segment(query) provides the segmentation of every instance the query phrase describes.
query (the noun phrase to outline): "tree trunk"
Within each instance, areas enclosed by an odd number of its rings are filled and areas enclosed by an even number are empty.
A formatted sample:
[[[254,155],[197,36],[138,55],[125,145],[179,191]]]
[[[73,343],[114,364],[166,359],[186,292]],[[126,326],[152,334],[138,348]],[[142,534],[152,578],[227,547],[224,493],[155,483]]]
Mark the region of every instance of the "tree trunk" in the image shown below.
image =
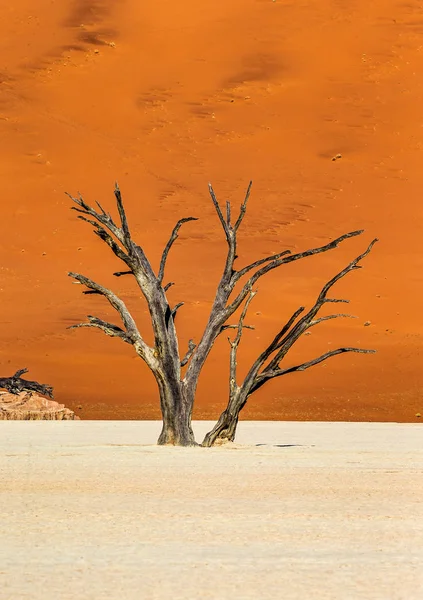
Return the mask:
[[[239,389],[231,398],[226,410],[222,412],[218,421],[212,430],[206,434],[201,446],[210,447],[218,443],[234,442],[234,441],[239,418],[239,414],[246,402],[246,398],[240,396]]]
[[[169,386],[168,382],[158,380],[163,421],[162,431],[158,439],[158,445],[193,446],[198,445],[195,440],[192,428],[191,421],[193,402],[187,395],[185,388],[182,382],[178,382],[173,386]]]

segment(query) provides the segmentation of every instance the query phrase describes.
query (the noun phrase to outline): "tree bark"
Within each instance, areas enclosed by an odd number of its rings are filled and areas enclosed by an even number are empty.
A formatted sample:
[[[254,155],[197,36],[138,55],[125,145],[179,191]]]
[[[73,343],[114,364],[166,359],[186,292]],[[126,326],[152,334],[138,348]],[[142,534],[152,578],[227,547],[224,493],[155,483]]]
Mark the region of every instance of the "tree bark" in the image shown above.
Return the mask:
[[[198,445],[195,440],[191,422],[193,403],[193,399],[189,398],[187,394],[186,389],[182,382],[175,382],[177,385],[169,386],[168,378],[164,379],[160,375],[157,379],[160,395],[161,410],[163,421],[162,430],[158,440],[159,445],[193,446]]]
[[[201,445],[205,447],[210,447],[219,442],[222,443],[233,442],[235,438],[240,412],[246,403],[246,399],[242,398],[239,390],[230,400],[226,409],[221,414],[218,421],[211,431],[207,433]]]

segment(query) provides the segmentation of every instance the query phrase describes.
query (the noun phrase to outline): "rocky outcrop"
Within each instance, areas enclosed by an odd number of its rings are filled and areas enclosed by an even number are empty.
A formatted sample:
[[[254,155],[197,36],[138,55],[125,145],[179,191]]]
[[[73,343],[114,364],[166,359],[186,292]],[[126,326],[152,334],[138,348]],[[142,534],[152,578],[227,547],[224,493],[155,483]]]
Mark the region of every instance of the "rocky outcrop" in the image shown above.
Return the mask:
[[[13,394],[7,393],[0,393],[0,420],[72,420],[79,419],[74,412],[67,408],[63,405],[34,393],[22,392],[18,394]]]

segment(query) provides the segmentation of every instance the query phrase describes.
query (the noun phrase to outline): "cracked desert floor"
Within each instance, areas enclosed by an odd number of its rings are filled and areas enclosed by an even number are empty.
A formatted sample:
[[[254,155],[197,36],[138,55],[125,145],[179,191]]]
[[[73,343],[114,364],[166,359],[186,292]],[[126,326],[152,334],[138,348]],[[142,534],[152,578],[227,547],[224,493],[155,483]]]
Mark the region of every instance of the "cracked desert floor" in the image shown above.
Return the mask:
[[[0,237],[1,375],[10,375],[20,367],[29,367],[32,378],[54,385],[57,400],[76,410],[83,419],[147,419],[159,417],[155,382],[128,346],[91,331],[65,329],[89,314],[112,317],[100,297],[84,296],[66,275],[72,269],[114,286],[135,313],[148,339],[149,331],[144,306],[129,278],[114,279],[111,274],[121,267],[85,224],[78,221],[64,192],[81,193],[90,201],[99,200],[112,211],[114,181],[119,180],[134,233],[156,266],[172,226],[182,216],[202,217],[186,226],[168,264],[172,303],[186,302],[178,315],[181,348],[201,333],[222,266],[226,245],[206,190],[210,180],[220,200],[240,201],[250,178],[254,183],[248,216],[241,235],[239,265],[284,249],[305,250],[353,229],[364,228],[366,233],[331,253],[283,268],[263,279],[249,320],[257,329],[245,333],[240,363],[243,370],[295,308],[312,300],[324,282],[364,248],[373,236],[381,239],[362,269],[337,286],[337,296],[351,299],[349,311],[358,316],[357,320],[322,324],[300,343],[288,361],[311,358],[339,345],[375,348],[376,355],[344,355],[305,373],[289,376],[262,389],[246,409],[245,418],[256,419],[415,421],[423,409],[422,331],[423,133],[423,38],[422,3],[416,0],[287,1],[283,0],[123,1],[18,0],[0,5],[0,156],[1,202]],[[215,418],[227,397],[228,343],[221,339],[202,376],[195,418]]]

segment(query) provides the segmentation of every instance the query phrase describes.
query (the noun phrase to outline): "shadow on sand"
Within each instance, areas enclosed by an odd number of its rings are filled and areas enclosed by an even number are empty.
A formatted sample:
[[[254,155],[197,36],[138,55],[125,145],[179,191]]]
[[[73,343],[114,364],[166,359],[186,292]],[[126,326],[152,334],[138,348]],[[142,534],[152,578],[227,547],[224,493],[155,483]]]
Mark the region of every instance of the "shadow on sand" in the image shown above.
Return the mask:
[[[310,445],[294,444],[270,444],[260,443],[255,445],[257,446],[255,447],[263,446],[267,446],[283,448],[300,447],[314,447],[314,445]]]

